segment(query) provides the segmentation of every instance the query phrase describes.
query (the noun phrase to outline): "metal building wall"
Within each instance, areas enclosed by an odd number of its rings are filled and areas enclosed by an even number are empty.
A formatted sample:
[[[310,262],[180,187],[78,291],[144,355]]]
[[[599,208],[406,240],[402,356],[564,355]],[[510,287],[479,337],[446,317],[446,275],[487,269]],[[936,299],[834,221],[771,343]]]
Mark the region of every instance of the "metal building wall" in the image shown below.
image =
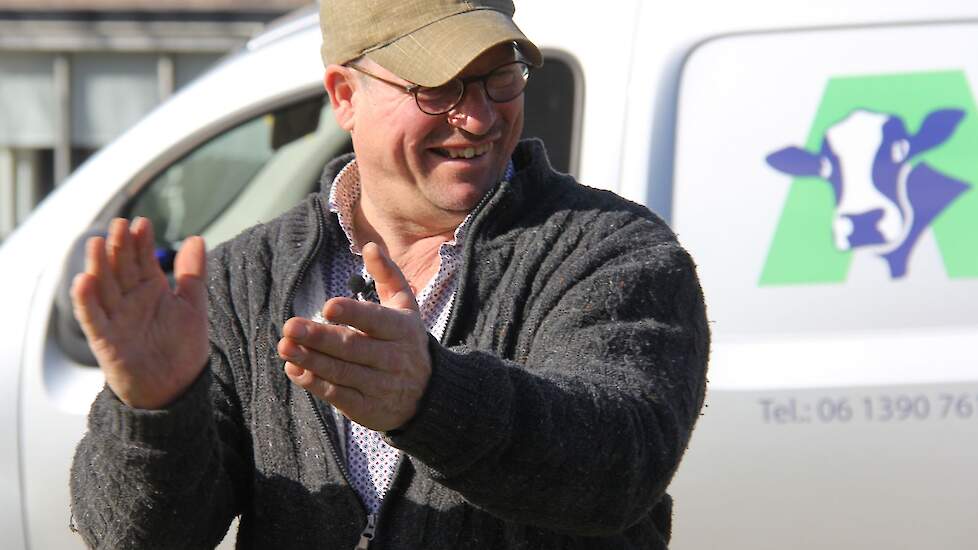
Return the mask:
[[[51,190],[92,153],[116,137],[181,86],[261,30],[266,22],[308,2],[299,0],[181,0],[146,2],[135,0],[0,0],[0,241],[10,233]]]

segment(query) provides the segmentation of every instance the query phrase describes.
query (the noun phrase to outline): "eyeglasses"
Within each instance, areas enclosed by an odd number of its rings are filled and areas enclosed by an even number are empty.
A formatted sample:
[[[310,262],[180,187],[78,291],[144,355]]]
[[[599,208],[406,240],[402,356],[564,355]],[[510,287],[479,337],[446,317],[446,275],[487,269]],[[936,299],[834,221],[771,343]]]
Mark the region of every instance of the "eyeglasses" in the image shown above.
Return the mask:
[[[459,105],[463,100],[467,86],[473,82],[481,82],[488,98],[495,103],[505,103],[514,99],[524,91],[529,77],[529,65],[521,61],[515,61],[500,66],[485,75],[456,78],[443,85],[435,87],[426,87],[415,84],[402,84],[391,81],[373,74],[354,64],[346,65],[361,73],[399,89],[414,96],[418,108],[423,112],[430,115],[439,115],[447,113]]]

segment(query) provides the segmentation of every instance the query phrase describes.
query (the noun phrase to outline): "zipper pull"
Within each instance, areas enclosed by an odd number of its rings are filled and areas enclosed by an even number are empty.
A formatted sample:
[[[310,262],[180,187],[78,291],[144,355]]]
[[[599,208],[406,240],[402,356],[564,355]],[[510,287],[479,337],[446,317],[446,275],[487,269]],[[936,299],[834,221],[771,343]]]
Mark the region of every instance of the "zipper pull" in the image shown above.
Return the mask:
[[[368,514],[367,519],[367,523],[361,533],[360,538],[354,550],[368,550],[370,542],[374,537],[376,529],[377,514]]]

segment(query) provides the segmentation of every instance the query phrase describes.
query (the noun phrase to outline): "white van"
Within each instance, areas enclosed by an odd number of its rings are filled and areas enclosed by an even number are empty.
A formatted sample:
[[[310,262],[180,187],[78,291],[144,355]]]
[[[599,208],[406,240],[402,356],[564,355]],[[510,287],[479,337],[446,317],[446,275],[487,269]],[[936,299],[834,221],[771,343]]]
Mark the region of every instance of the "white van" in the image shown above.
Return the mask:
[[[978,548],[978,367],[978,96],[978,4],[970,0],[777,1],[773,0],[593,3],[535,0],[518,3],[516,22],[547,54],[548,64],[533,76],[527,94],[527,134],[544,137],[554,163],[590,186],[606,188],[648,206],[668,220],[698,263],[714,331],[707,406],[671,492],[676,498],[673,549]],[[186,235],[201,233],[212,247],[253,223],[270,219],[312,190],[323,163],[350,146],[323,103],[317,18],[312,8],[276,25],[181,92],[80,168],[0,247],[0,370],[0,543],[3,548],[69,549],[82,545],[69,528],[68,470],[88,409],[103,381],[71,317],[66,286],[79,265],[81,237],[104,230],[111,217],[143,215],[155,221],[163,263]]]

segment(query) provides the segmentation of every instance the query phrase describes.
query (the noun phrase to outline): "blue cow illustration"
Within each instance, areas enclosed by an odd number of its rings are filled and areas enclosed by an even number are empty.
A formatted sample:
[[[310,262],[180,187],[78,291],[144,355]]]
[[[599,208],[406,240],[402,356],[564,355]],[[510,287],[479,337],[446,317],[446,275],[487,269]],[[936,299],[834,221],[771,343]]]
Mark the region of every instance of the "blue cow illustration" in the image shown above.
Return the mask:
[[[826,130],[819,153],[813,153],[798,147],[786,147],[767,156],[766,161],[772,168],[793,176],[819,176],[831,185],[835,195],[835,208],[831,230],[836,248],[843,251],[861,248],[873,251],[887,262],[892,279],[905,276],[910,254],[922,233],[937,216],[971,186],[937,171],[925,162],[910,163],[916,156],[941,144],[951,137],[964,115],[961,109],[940,109],[929,113],[916,134],[910,136],[900,116],[858,109]]]

